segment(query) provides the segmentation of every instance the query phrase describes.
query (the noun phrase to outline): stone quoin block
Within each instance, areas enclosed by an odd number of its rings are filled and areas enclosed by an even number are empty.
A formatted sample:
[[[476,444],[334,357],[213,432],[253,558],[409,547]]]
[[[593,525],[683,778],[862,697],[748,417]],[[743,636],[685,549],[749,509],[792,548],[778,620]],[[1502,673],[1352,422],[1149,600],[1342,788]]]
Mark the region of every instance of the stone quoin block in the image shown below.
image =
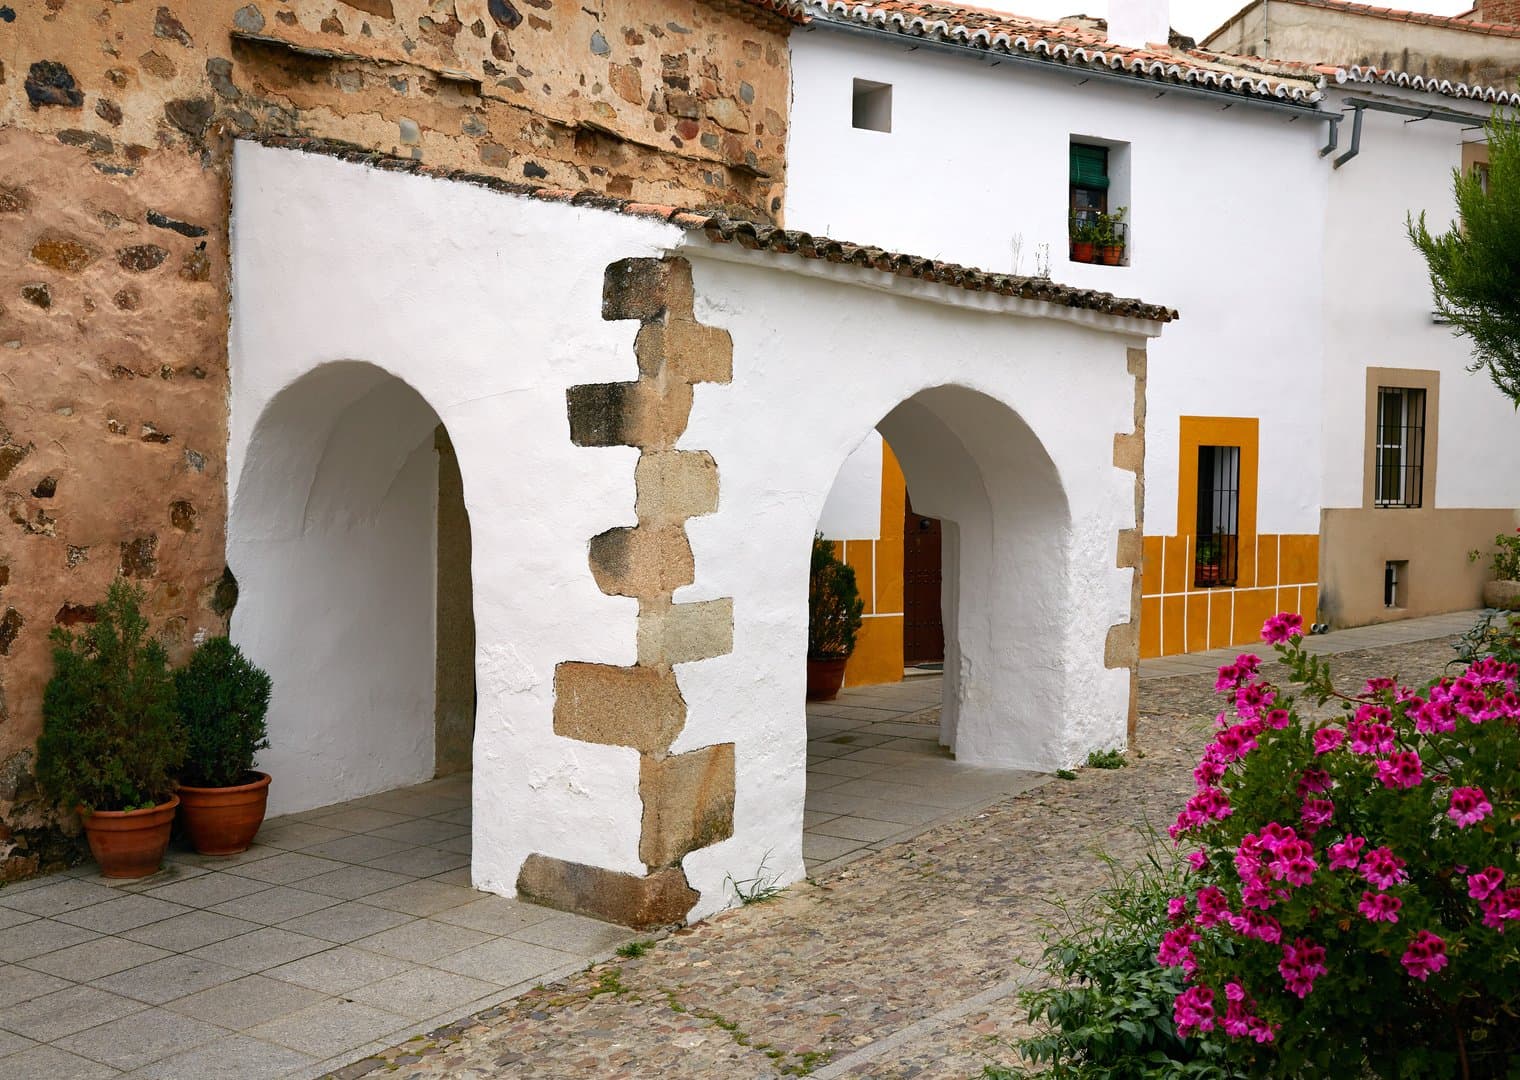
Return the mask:
[[[1112,625],[1108,631],[1105,643],[1105,668],[1132,668],[1138,663],[1139,651],[1138,624],[1133,621]]]
[[[699,894],[690,886],[681,870],[674,867],[644,877],[566,861],[534,853],[525,860],[518,877],[517,890],[522,899],[563,910],[585,914],[638,929],[647,929],[684,923],[687,914],[699,899]]]
[[[1113,463],[1115,467],[1130,472],[1139,473],[1143,465],[1144,455],[1143,439],[1139,433],[1127,434],[1121,433],[1114,436],[1113,449]]]
[[[688,317],[671,316],[664,322],[650,322],[642,326],[634,342],[641,372],[652,377],[662,373],[680,381],[727,383],[732,379],[732,338],[727,330],[702,325]]]
[[[677,865],[686,854],[732,837],[735,790],[734,743],[723,743],[659,760],[647,757],[640,761],[640,794],[643,804],[639,857],[652,870]]]
[[[663,388],[646,381],[632,383],[586,384],[570,388],[566,393],[571,440],[576,445],[586,447],[628,445],[659,449],[671,449],[685,430],[692,403],[692,392],[690,384],[678,383]]]
[[[639,616],[638,631],[638,664],[643,665],[669,665],[699,661],[731,653],[733,646],[733,603],[731,597],[701,602],[684,604],[653,603],[645,605]]]
[[[686,259],[631,258],[609,264],[604,277],[602,316],[605,320],[635,319],[645,322],[662,320],[668,314],[690,316],[693,304],[693,289],[690,264]]]
[[[686,711],[673,671],[642,667],[626,667],[580,662],[562,662],[556,666],[554,683],[555,695],[553,726],[557,735],[597,744],[632,747],[646,754],[663,754],[685,725]]]
[[[715,461],[707,451],[672,451],[647,451],[641,454],[635,470],[636,511],[640,521],[677,521],[717,511],[719,499],[719,475]]]
[[[593,538],[590,543],[590,566],[599,588],[607,594],[649,598],[664,594],[694,581],[694,560],[688,538],[680,525],[650,525],[612,529]]]
[[[1141,564],[1143,542],[1139,528],[1123,530],[1119,533],[1116,566],[1122,568],[1139,568]]]

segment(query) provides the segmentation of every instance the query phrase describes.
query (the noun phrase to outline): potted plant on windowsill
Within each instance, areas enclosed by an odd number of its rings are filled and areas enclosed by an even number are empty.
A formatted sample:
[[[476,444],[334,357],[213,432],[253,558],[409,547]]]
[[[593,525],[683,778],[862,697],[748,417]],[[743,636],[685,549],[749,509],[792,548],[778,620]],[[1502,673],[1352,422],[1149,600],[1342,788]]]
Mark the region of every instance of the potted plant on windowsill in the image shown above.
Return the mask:
[[[1511,534],[1500,533],[1495,536],[1495,551],[1490,554],[1490,564],[1495,577],[1484,584],[1482,595],[1485,606],[1501,610],[1520,611],[1520,527]],[[1480,551],[1474,550],[1469,553],[1469,562],[1476,561],[1481,557]]]
[[[1198,537],[1194,562],[1194,584],[1202,588],[1219,584],[1222,574],[1220,563],[1221,555],[1221,546],[1219,540],[1212,536]]]
[[[78,636],[61,627],[52,630],[54,673],[44,691],[42,732],[38,742],[37,779],[42,791],[62,806],[78,809],[92,853],[105,877],[131,878],[149,875],[160,867],[178,802],[172,777],[183,759],[185,740],[175,707],[175,690],[163,645],[148,635],[148,621],[140,612],[144,593],[118,577],[96,609],[96,622]]]
[[[225,637],[213,637],[198,646],[187,665],[175,673],[178,708],[187,739],[187,751],[180,784],[181,814],[189,839],[197,852],[204,855],[232,855],[246,850],[254,840],[266,812],[270,775],[252,769],[255,753],[268,746],[265,721],[271,692],[271,679]]]
[[[1120,207],[1112,214],[1099,214],[1097,248],[1101,262],[1105,265],[1121,265],[1123,260],[1126,228],[1124,219],[1128,207]]]
[[[807,700],[830,700],[836,696],[842,683],[844,669],[862,622],[863,603],[859,596],[854,570],[835,555],[832,543],[816,533],[812,545],[809,588],[809,620],[807,666]]]
[[[1090,218],[1073,216],[1070,229],[1071,241],[1071,260],[1075,262],[1090,263],[1094,262],[1096,257],[1096,243],[1099,236],[1099,228]]]

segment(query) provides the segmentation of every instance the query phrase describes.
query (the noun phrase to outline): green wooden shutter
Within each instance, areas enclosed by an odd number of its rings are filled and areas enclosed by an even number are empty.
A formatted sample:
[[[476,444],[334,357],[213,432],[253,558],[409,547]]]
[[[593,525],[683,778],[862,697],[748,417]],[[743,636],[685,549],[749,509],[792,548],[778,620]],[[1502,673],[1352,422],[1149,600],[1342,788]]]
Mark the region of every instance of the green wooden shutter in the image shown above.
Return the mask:
[[[1070,183],[1074,186],[1101,190],[1108,189],[1109,179],[1106,172],[1108,148],[1074,143],[1070,147]]]

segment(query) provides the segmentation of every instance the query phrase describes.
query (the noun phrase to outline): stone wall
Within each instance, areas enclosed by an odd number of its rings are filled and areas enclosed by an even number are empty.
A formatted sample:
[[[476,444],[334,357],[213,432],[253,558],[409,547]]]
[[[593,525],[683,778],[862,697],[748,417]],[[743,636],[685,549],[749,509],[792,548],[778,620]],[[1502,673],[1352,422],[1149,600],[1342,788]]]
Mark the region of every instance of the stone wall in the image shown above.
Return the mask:
[[[506,179],[780,220],[789,82],[785,21],[762,6],[723,0],[351,0],[123,2],[48,0],[0,6],[5,50],[0,59],[0,386],[0,732],[0,879],[25,874],[69,850],[30,782],[52,626],[81,624],[117,572],[142,581],[157,628],[179,660],[197,633],[224,630],[236,586],[224,577],[228,273],[229,140],[234,137],[313,137]]]

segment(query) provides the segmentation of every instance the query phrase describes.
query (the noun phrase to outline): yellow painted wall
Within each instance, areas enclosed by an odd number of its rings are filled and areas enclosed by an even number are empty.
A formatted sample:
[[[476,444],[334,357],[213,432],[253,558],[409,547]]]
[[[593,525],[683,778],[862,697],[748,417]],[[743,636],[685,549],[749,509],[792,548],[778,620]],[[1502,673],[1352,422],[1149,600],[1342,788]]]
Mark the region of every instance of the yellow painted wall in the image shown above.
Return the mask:
[[[1298,612],[1308,622],[1314,622],[1318,604],[1319,534],[1260,534],[1256,533],[1259,427],[1256,418],[1185,417],[1180,418],[1180,456],[1177,521],[1180,533],[1172,536],[1146,535],[1143,546],[1140,637],[1141,657],[1148,658],[1258,642],[1263,621],[1278,611]],[[1239,544],[1237,581],[1233,587],[1196,587],[1191,570],[1196,542],[1197,458],[1200,445],[1240,445]]]
[[[854,650],[846,665],[844,686],[858,686],[897,682],[903,679],[903,566],[906,489],[902,470],[890,447],[883,441],[883,461],[880,530],[880,540],[844,540],[843,558],[856,569],[857,581],[864,604],[865,617]]]

